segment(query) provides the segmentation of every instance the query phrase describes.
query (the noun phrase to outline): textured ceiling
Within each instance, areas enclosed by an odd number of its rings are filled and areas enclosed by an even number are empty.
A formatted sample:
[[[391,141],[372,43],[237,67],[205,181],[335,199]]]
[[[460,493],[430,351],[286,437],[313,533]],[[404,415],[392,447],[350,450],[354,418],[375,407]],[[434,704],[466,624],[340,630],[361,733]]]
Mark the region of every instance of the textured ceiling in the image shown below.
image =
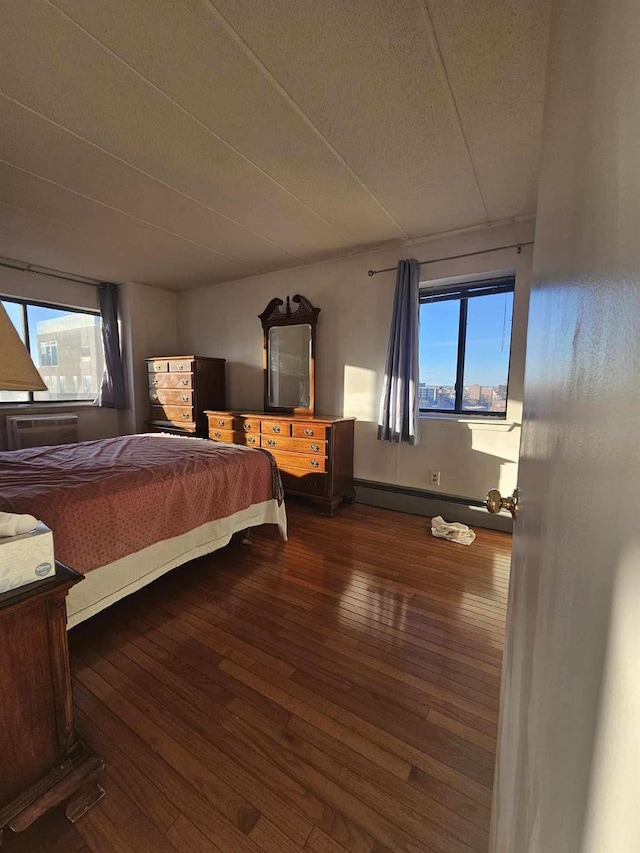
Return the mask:
[[[310,262],[404,240],[534,213],[536,205],[549,0],[164,0],[0,0],[0,255],[102,279],[126,280],[180,289]]]

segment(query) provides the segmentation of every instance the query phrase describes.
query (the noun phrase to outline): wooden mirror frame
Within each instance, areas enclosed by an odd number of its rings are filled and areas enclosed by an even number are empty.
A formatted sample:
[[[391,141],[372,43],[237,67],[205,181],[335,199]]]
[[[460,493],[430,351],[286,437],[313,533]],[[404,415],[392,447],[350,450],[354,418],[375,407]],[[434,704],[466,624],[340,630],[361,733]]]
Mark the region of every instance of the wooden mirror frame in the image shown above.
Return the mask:
[[[286,299],[286,306],[282,299],[275,298],[270,301],[264,311],[258,316],[261,321],[263,329],[263,363],[264,385],[264,411],[300,414],[314,414],[315,406],[315,381],[316,335],[317,318],[321,309],[315,307],[303,296],[296,294],[291,300],[298,305],[297,310],[292,311],[289,295]],[[311,349],[309,377],[309,407],[277,407],[269,405],[269,332],[272,327],[297,325],[308,324],[311,328]],[[285,305],[285,309],[281,310],[281,305]]]

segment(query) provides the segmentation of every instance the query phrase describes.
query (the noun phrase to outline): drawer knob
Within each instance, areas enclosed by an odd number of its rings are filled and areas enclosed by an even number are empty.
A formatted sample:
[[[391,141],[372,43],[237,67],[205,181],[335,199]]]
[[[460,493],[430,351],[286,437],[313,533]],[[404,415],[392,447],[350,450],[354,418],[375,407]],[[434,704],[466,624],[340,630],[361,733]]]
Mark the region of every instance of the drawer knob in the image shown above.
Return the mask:
[[[273,439],[269,438],[267,441],[268,446],[276,446],[276,441]]]
[[[158,385],[158,381],[157,379],[153,379],[152,382],[153,386],[157,386]]]
[[[313,459],[310,461],[311,466],[315,468],[319,468],[319,460]]]
[[[152,393],[151,395],[151,399],[155,401],[159,400],[158,399],[158,394],[156,393]]]
[[[251,428],[251,424],[242,424],[242,425],[248,433]]]
[[[313,436],[314,434],[314,430],[310,428],[305,428],[304,433],[305,435],[309,436]]]
[[[310,444],[310,450],[314,452],[319,452],[320,450],[320,446],[317,444]]]
[[[187,395],[182,395],[181,399],[182,399],[183,402],[188,402],[189,400],[189,396]]]
[[[278,426],[273,426],[272,429],[273,432],[276,433],[280,433],[280,427]]]
[[[254,436],[250,436],[249,438],[248,436],[248,443],[253,445],[254,444],[256,443],[256,439]]]
[[[189,380],[187,378],[183,378],[182,380],[181,378],[181,384],[185,386],[186,386],[189,384]]]
[[[217,438],[221,438],[221,433],[219,432],[214,432],[214,437]]]
[[[182,363],[178,363],[178,370],[180,370],[180,371],[184,369],[184,365]]]
[[[156,364],[155,363],[154,368],[156,371],[160,371],[162,369],[162,365],[160,364]]]
[[[218,425],[222,427],[226,424],[225,423],[224,419],[218,419]]]
[[[181,415],[183,419],[188,419],[190,416],[190,412],[182,412]]]

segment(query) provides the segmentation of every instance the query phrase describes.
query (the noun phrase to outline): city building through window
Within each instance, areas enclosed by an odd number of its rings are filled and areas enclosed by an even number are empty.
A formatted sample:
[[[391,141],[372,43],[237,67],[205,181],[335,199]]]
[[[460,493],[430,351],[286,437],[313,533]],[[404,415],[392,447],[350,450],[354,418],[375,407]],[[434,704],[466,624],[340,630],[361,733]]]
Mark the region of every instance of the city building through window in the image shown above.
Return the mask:
[[[38,403],[89,400],[97,398],[102,379],[104,364],[100,315],[96,312],[80,311],[63,307],[3,298],[1,302],[47,385],[47,391],[29,392],[0,391],[0,403]]]
[[[441,413],[506,418],[514,290],[514,278],[510,277],[498,280],[484,281],[438,289],[420,289],[419,406],[421,413]]]

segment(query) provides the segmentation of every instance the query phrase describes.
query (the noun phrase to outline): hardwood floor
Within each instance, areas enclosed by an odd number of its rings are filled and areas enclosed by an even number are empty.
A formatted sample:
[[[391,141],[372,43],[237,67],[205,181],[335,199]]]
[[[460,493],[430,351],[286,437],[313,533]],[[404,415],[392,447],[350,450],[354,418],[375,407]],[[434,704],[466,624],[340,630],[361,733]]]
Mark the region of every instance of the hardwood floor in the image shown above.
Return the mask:
[[[39,853],[242,853],[430,851],[449,853],[487,850],[511,537],[482,529],[469,549],[431,537],[427,519],[358,505],[345,507],[330,521],[305,505],[288,502],[290,542],[281,543],[274,528],[257,530],[251,548],[237,544],[184,566],[70,632],[77,726],[81,735],[106,761],[105,798],[73,826],[56,808],[19,836],[6,832],[5,850]]]

